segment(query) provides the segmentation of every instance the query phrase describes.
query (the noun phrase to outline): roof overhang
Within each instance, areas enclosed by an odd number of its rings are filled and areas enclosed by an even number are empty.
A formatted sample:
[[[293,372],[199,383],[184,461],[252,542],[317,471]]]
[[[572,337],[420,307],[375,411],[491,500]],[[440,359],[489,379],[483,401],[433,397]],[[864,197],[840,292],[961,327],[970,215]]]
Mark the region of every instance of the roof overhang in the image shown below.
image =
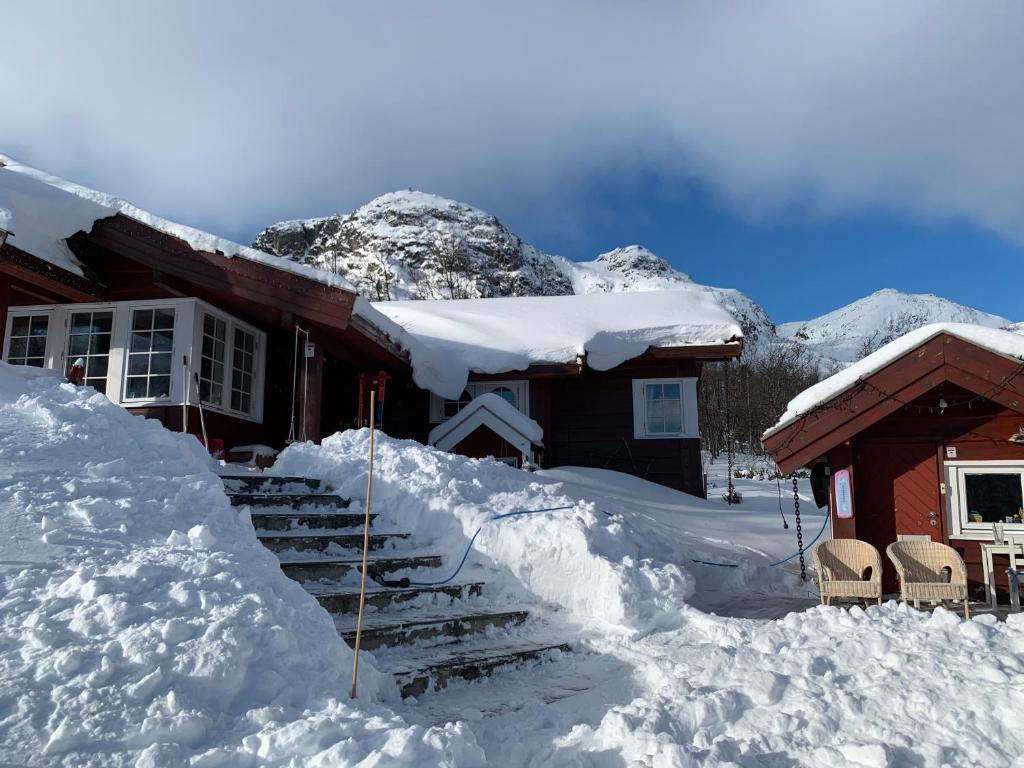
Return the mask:
[[[102,285],[95,281],[68,271],[19,249],[9,240],[0,247],[0,274],[37,288],[49,295],[53,295],[76,302],[98,301],[102,300],[104,290]]]
[[[762,442],[783,473],[788,473],[813,461],[944,382],[950,382],[1016,412],[1024,414],[1024,362],[997,353],[944,331],[929,339],[811,410],[765,436]]]

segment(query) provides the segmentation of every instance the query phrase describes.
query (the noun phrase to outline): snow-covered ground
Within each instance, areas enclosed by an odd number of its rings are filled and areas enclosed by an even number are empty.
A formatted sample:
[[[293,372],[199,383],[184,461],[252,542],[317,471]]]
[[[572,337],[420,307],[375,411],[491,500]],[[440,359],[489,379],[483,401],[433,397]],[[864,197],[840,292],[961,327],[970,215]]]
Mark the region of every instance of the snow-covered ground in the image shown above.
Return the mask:
[[[193,438],[176,435],[114,406],[101,396],[0,364],[0,755],[0,764],[66,766],[581,766],[607,768],[718,765],[1012,765],[1024,751],[1024,622],[983,617],[967,622],[944,610],[917,612],[892,603],[866,610],[816,607],[774,622],[727,617],[729,604],[806,596],[793,564],[768,566],[795,549],[791,498],[782,484],[782,506],[792,528],[783,530],[775,481],[738,480],[744,502],[731,510],[725,503],[721,461],[710,468],[714,487],[707,502],[613,473],[571,467],[528,475],[492,461],[467,460],[408,442],[380,438],[375,508],[384,524],[413,532],[412,547],[444,553],[447,576],[478,526],[483,525],[465,572],[488,583],[487,601],[528,606],[546,631],[574,638],[574,652],[403,702],[383,669],[387,654],[364,656],[361,698],[346,699],[351,653],[338,637],[331,619],[258,544],[247,512],[230,507],[212,465]],[[276,470],[325,478],[347,495],[364,493],[366,431],[288,448]],[[824,519],[804,496],[805,534],[811,539]],[[561,506],[565,509],[487,523],[494,513]]]

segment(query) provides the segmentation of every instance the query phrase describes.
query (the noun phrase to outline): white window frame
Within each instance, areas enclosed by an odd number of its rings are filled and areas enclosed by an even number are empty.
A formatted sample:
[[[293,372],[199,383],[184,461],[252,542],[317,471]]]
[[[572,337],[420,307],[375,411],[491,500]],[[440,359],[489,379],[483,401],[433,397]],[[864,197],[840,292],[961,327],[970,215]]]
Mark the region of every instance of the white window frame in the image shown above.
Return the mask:
[[[499,389],[506,388],[510,390],[515,394],[517,401],[517,409],[526,416],[530,417],[530,401],[529,380],[503,380],[499,381],[471,381],[467,383],[464,391],[468,392],[472,400],[483,394],[492,393]],[[429,420],[431,424],[439,424],[451,417],[444,415],[444,405],[449,399],[440,397],[431,392],[430,401]]]
[[[968,514],[965,476],[971,474],[1011,474],[1018,473],[1022,475],[1022,487],[1024,487],[1024,460],[982,460],[978,461],[945,461],[945,469],[947,506],[947,527],[949,538],[973,540],[992,541],[993,531],[991,522],[973,523],[966,518]],[[1004,523],[1004,530],[1007,534],[1020,535],[1024,534],[1024,524]]]
[[[182,362],[187,356],[191,371],[198,371],[202,339],[202,315],[208,313],[227,323],[227,331],[231,340],[235,326],[254,335],[256,342],[252,410],[248,413],[230,410],[229,394],[219,403],[203,403],[204,408],[249,421],[262,422],[266,371],[266,333],[197,298],[16,306],[9,307],[4,336],[2,359],[7,361],[12,324],[15,318],[27,315],[47,315],[48,321],[45,368],[66,376],[72,361],[68,354],[70,317],[75,313],[89,311],[114,311],[111,346],[108,363],[106,395],[113,403],[131,407],[198,405],[198,390],[193,376],[189,375],[187,384]],[[126,398],[127,358],[133,312],[139,309],[175,309],[169,397],[160,398]],[[226,367],[229,376],[232,364],[233,345],[228,345]],[[226,380],[223,392],[230,391]]]
[[[151,304],[147,303],[128,303],[121,313],[124,330],[120,350],[122,369],[119,377],[120,395],[120,403],[129,406],[140,406],[173,404],[176,381],[181,382],[183,377],[179,363],[182,359],[183,350],[179,334],[181,312],[175,302]],[[172,347],[170,353],[170,367],[167,375],[169,380],[168,394],[164,396],[129,397],[128,392],[129,366],[131,352],[130,347],[131,336],[133,332],[134,316],[138,311],[172,310],[175,318],[172,327]],[[153,351],[135,353],[146,354],[152,359]],[[145,377],[147,381],[155,375],[148,372]],[[110,385],[109,372],[108,367],[108,390]],[[118,314],[115,309],[115,323]],[[180,394],[177,401],[180,405]],[[181,386],[180,382],[178,388],[180,392]],[[73,313],[69,312],[68,317]]]
[[[699,430],[697,408],[697,377],[671,377],[669,378],[632,379],[634,430],[634,439],[699,439]],[[646,424],[646,386],[653,384],[674,384],[680,384],[681,402],[681,431],[674,433],[649,433]]]
[[[56,346],[55,337],[55,319],[52,307],[42,306],[8,308],[8,315],[4,335],[2,353],[2,361],[7,362],[9,355],[9,348],[14,317],[35,316],[47,316],[47,330],[43,369],[47,369],[53,367],[54,346]]]

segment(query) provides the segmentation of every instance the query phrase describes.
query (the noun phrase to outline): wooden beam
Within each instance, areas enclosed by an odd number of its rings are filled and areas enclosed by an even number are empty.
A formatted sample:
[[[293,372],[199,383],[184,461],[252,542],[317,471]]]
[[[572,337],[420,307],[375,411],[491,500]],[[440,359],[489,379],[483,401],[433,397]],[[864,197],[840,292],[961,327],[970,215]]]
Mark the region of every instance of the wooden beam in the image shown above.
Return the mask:
[[[726,360],[740,357],[742,352],[742,341],[736,341],[722,344],[710,345],[670,347],[650,347],[645,356],[657,359],[690,359],[707,361]]]
[[[83,277],[67,271],[17,248],[8,242],[0,248],[0,273],[61,298],[77,302],[103,301],[103,287]]]

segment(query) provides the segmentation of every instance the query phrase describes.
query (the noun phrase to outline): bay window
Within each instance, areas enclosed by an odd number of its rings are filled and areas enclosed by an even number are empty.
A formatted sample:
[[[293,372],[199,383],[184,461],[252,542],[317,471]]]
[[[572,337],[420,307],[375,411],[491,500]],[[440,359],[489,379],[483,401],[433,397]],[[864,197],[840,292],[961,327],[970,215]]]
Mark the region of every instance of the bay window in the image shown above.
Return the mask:
[[[255,421],[262,420],[265,335],[244,322],[196,298],[175,298],[158,300],[10,307],[4,333],[3,358],[7,363],[53,369],[64,376],[79,358],[85,365],[85,384],[107,395],[113,402],[132,407],[167,406],[202,403],[204,408]]]

